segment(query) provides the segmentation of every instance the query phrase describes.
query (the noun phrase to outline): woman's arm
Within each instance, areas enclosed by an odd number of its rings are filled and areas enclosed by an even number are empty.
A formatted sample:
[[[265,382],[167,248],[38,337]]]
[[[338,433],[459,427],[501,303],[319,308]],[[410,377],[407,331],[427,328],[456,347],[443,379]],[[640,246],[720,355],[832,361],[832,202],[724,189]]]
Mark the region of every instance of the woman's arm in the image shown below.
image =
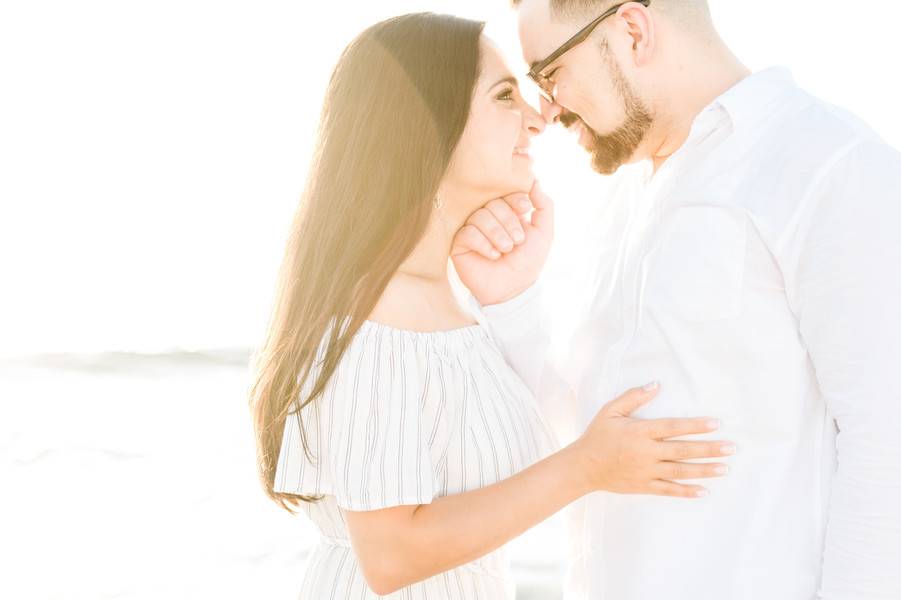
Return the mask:
[[[472,561],[498,548],[590,491],[587,480],[574,463],[581,459],[571,445],[508,479],[486,487],[468,492],[439,498],[429,504],[414,506],[403,506],[368,512],[345,512],[353,546],[363,573],[371,589],[377,594],[386,595],[411,584]]]
[[[365,512],[345,511],[352,544],[367,583],[376,594],[385,595],[488,554],[584,495],[599,490],[621,493],[650,494],[690,498],[705,493],[701,486],[677,484],[669,480],[718,477],[717,464],[674,462],[686,459],[725,456],[724,442],[664,441],[668,438],[710,432],[718,427],[708,419],[639,420],[627,416],[655,396],[657,387],[635,388],[603,407],[586,431],[577,441],[509,478],[477,490],[439,498],[429,504],[397,507]]]

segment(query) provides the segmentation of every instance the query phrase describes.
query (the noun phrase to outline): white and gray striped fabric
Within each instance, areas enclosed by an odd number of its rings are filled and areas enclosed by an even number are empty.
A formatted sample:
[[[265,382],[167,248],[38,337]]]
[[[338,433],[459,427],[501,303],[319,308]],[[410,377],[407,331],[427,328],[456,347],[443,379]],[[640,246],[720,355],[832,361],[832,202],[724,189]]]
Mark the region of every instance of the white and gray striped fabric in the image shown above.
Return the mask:
[[[426,504],[438,497],[477,489],[511,476],[554,450],[557,442],[539,413],[530,391],[507,364],[486,329],[478,325],[447,331],[422,333],[399,329],[365,320],[321,397],[300,413],[314,461],[308,459],[302,449],[297,414],[288,416],[275,477],[275,491],[307,495],[325,495],[321,502],[304,505],[304,511],[320,530],[320,541],[308,562],[299,598],[303,600],[370,599],[381,598],[367,587],[351,548],[341,508],[358,511],[375,510],[392,506]],[[503,548],[476,561],[418,583],[383,598],[410,600],[511,600],[516,594]]]

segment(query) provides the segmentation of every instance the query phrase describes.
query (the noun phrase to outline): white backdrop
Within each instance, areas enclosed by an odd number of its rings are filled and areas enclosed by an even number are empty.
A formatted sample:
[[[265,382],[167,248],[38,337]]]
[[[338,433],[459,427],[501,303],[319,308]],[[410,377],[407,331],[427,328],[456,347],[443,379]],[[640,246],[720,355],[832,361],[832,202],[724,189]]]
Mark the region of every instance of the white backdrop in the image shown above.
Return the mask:
[[[356,32],[378,19],[408,11],[431,10],[492,19],[490,34],[511,47],[512,20],[504,0],[407,0],[306,2],[179,0],[138,1],[130,0],[10,0],[0,4],[0,273],[0,355],[53,351],[135,350],[140,351],[253,346],[261,335],[287,227],[298,197],[324,85],[340,49]],[[858,3],[833,0],[756,1],[712,0],[721,32],[751,68],[787,64],[800,83],[827,100],[846,106],[870,122],[895,146],[901,146],[901,91],[897,90],[901,8],[891,0]],[[587,172],[587,162],[568,137],[552,131],[536,146],[537,170],[560,205],[562,229],[575,220],[603,183]]]
[[[253,441],[246,403],[246,352],[261,336],[287,229],[299,196],[323,90],[339,51],[360,29],[382,18],[408,11],[434,10],[493,20],[487,32],[510,50],[512,66],[521,72],[507,0],[407,0],[304,2],[201,0],[3,0],[0,13],[0,357],[45,352],[148,351],[170,354],[43,357],[24,361],[0,361],[0,533],[1,597],[28,600],[295,598],[314,533],[306,519],[288,517],[263,496],[255,480]],[[901,92],[897,88],[901,9],[891,0],[856,3],[834,1],[711,0],[722,33],[751,68],[787,64],[804,87],[868,119],[894,146],[901,146]],[[604,180],[589,171],[587,158],[566,133],[551,129],[535,143],[536,170],[558,205],[557,264],[577,264],[588,214],[604,216]],[[558,599],[564,556],[561,525],[551,521],[515,541],[512,554],[521,600]],[[240,350],[193,354],[170,351],[216,348]]]

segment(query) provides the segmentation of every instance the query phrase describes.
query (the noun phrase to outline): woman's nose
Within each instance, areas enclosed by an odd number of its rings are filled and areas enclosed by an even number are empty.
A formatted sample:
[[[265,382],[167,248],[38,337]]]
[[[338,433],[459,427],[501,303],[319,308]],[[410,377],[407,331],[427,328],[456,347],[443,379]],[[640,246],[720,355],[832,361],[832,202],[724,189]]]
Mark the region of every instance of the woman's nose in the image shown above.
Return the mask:
[[[536,111],[530,106],[528,106],[524,114],[524,125],[530,135],[535,136],[541,134],[544,130],[547,124],[543,116]]]

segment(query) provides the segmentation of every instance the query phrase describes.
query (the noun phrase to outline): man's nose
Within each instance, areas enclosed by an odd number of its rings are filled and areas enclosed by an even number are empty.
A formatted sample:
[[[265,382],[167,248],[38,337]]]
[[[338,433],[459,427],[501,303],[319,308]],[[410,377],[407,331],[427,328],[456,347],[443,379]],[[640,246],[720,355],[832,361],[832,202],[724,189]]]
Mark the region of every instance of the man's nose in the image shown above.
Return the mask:
[[[563,108],[558,104],[548,100],[542,96],[540,99],[540,103],[541,113],[543,117],[548,124],[552,124],[556,123],[563,112]]]

